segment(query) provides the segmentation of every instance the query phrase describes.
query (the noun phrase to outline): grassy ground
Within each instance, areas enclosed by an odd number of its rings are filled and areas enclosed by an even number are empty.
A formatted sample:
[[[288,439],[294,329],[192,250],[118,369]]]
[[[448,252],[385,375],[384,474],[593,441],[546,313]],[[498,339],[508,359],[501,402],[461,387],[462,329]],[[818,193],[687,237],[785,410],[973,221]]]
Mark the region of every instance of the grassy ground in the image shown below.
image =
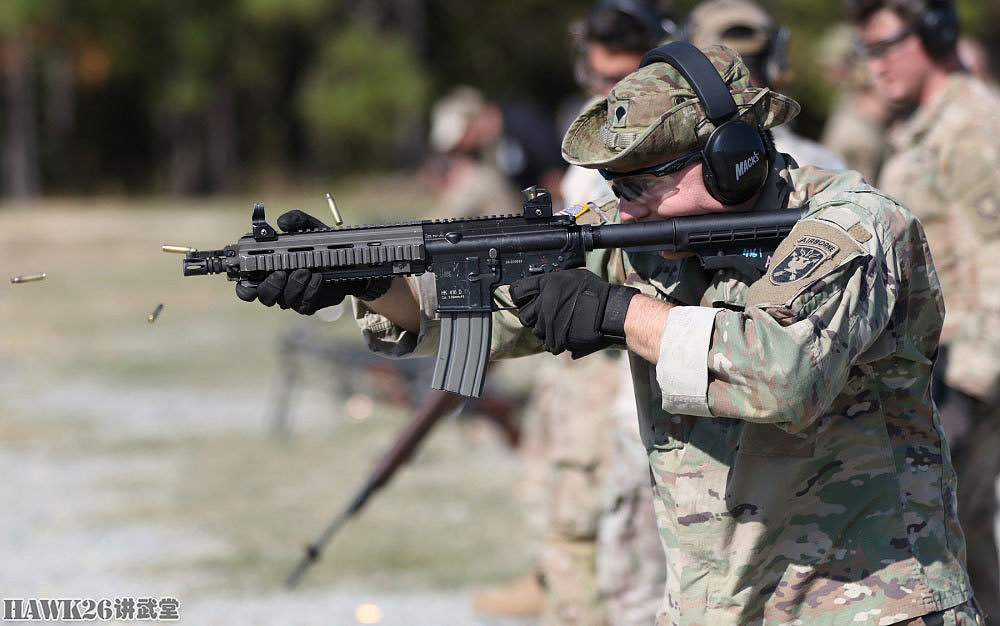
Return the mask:
[[[248,229],[250,197],[207,201],[182,199],[51,201],[0,207],[0,266],[8,276],[46,271],[46,281],[5,287],[0,299],[0,470],[6,474],[0,497],[5,513],[0,521],[0,597],[87,594],[120,595],[133,584],[155,595],[175,594],[189,602],[223,593],[273,593],[299,557],[303,545],[314,538],[362,483],[372,463],[407,418],[402,409],[378,406],[372,417],[359,423],[345,419],[327,384],[328,368],[317,366],[295,405],[296,420],[291,438],[283,443],[268,435],[268,413],[278,379],[277,340],[294,323],[318,329],[331,340],[361,345],[353,323],[346,318],[330,323],[236,301],[231,285],[219,277],[182,278],[180,256],[160,253],[161,243],[213,248],[232,242]],[[491,432],[450,422],[439,427],[421,454],[338,536],[303,585],[316,591],[339,586],[448,590],[503,580],[527,571],[529,560],[520,508],[512,494],[518,477],[518,460]],[[431,201],[406,179],[382,179],[373,184],[354,183],[337,192],[338,204],[351,224],[411,218],[430,210]],[[322,191],[289,200],[265,197],[272,222],[284,209],[301,208],[327,218]],[[145,319],[158,302],[166,306],[155,325]]]

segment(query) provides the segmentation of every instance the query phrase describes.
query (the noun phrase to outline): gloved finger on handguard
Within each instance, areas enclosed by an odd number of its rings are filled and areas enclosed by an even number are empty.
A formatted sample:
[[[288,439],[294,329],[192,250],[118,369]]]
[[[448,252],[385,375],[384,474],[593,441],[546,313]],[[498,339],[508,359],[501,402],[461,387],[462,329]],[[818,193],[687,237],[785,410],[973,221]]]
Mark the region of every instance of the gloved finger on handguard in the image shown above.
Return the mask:
[[[312,310],[309,314],[324,308],[342,303],[347,295],[355,295],[350,288],[354,281],[340,281],[329,283],[324,281],[322,274],[315,274],[312,279],[303,297],[305,302],[311,303]],[[368,280],[362,284],[368,284]]]
[[[285,213],[278,217],[277,222],[278,227],[283,231],[287,233],[317,228],[328,228],[328,226],[318,219],[300,210],[293,210]]]
[[[283,292],[287,281],[287,273],[279,270],[271,273],[261,282],[257,288],[257,299],[266,306],[272,306],[276,303],[282,301]]]
[[[288,277],[283,292],[283,296],[279,301],[279,305],[284,309],[291,308],[298,310],[303,302],[303,295],[310,280],[313,274],[310,270],[304,268],[300,268],[293,271]]]
[[[249,283],[248,281],[238,281],[235,287],[236,295],[242,300],[246,302],[252,302],[258,298],[258,287]]]
[[[323,275],[320,273],[313,273],[309,278],[308,282],[304,287],[300,303],[293,308],[302,315],[311,315],[321,307],[316,304],[319,297],[319,291],[323,284]]]

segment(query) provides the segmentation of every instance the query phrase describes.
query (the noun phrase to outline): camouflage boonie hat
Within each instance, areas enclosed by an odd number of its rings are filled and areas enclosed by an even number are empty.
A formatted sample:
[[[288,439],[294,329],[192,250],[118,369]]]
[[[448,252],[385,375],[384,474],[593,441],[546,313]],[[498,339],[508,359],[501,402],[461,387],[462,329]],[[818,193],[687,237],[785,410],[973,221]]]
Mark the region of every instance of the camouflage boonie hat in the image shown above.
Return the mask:
[[[716,127],[706,116],[703,105],[687,81],[670,64],[658,62],[639,69],[618,82],[605,100],[598,102],[586,110],[572,123],[563,140],[561,153],[568,163],[585,167],[628,171],[665,161],[670,157],[702,147]],[[771,128],[789,121],[799,113],[800,107],[796,101],[766,88],[751,87],[748,69],[735,51],[717,44],[703,50],[728,85],[739,110],[741,119],[751,124]]]

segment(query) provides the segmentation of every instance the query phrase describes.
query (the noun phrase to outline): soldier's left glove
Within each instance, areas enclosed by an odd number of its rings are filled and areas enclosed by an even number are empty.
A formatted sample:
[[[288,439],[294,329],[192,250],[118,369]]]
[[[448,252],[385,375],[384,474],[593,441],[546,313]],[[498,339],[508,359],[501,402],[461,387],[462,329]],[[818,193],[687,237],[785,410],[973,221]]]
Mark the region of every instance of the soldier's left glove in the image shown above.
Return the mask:
[[[509,289],[518,311],[518,317],[523,325],[532,329],[534,335],[542,341],[546,350],[554,354],[569,350],[573,358],[580,358],[611,345],[624,343],[624,320],[631,298],[638,293],[637,289],[620,285],[612,285],[585,269],[572,269],[531,276],[514,282]]]
[[[323,308],[341,303],[348,294],[366,300],[372,300],[384,294],[391,284],[391,277],[326,282],[321,273],[301,268],[288,273],[284,271],[272,271],[260,285],[252,285],[241,281],[236,286],[236,293],[240,299],[250,302],[256,299],[266,306],[277,304],[284,309],[290,308],[304,315],[310,315]],[[277,221],[279,228],[288,233],[317,228],[328,228],[320,220],[301,211],[295,210],[282,214]]]

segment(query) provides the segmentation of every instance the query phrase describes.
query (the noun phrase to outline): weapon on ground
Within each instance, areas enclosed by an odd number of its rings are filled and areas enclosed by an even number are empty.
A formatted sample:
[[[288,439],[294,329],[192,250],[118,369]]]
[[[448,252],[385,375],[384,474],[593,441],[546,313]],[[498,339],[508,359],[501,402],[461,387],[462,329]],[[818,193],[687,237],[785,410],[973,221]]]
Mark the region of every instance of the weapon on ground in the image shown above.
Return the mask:
[[[494,290],[529,275],[584,266],[586,252],[600,248],[696,252],[706,268],[733,267],[757,277],[765,271],[772,251],[788,235],[803,210],[762,211],[691,216],[658,222],[594,225],[578,225],[572,215],[553,214],[549,191],[535,187],[525,190],[524,214],[307,230],[280,234],[266,222],[263,203],[254,204],[250,233],[222,249],[189,252],[183,260],[184,276],[225,273],[230,280],[259,284],[272,271],[305,268],[322,273],[327,281],[431,273],[435,275],[441,334],[431,387],[470,396],[480,396],[489,355]]]
[[[323,549],[333,536],[346,521],[358,513],[372,495],[387,483],[398,469],[409,460],[432,428],[444,417],[461,409],[465,399],[459,395],[445,391],[436,390],[429,393],[419,407],[415,410],[411,419],[390,448],[379,460],[372,471],[368,480],[346,507],[324,531],[314,543],[307,545],[305,555],[286,580],[286,586],[293,587],[310,565],[318,559]]]

